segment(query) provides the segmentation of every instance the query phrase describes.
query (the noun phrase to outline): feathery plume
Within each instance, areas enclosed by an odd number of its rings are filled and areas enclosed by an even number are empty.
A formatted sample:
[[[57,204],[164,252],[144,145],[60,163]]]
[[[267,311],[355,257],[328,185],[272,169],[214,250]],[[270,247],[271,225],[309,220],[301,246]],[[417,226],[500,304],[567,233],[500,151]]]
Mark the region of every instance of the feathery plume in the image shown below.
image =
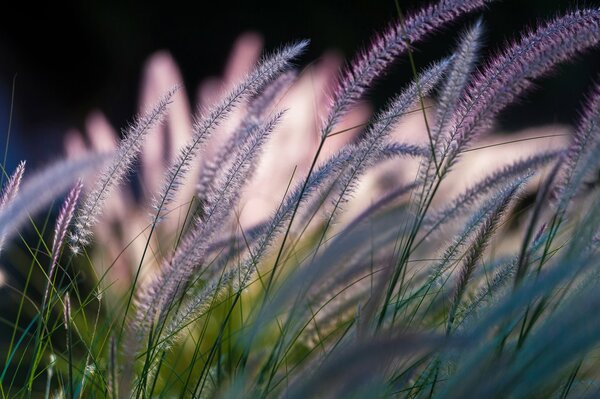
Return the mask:
[[[332,208],[327,211],[327,223],[317,246],[320,247],[329,227],[334,220],[342,204],[346,202],[355,189],[358,181],[363,174],[369,167],[373,166],[378,159],[387,158],[396,151],[401,154],[412,155],[422,155],[422,149],[418,146],[399,144],[385,146],[385,141],[401,116],[415,103],[419,100],[419,96],[428,94],[441,79],[450,61],[447,59],[433,65],[425,71],[407,88],[391,102],[387,109],[378,115],[372,125],[366,132],[363,138],[355,145],[350,145],[352,156],[345,168],[340,174],[335,183],[333,190]]]
[[[554,190],[554,197],[559,199],[559,207],[565,208],[568,202],[574,197],[581,188],[583,178],[587,175],[586,170],[596,170],[591,166],[597,164],[594,150],[600,141],[600,84],[597,84],[594,88],[587,101],[577,130],[572,139],[572,143],[564,155],[563,167],[561,173],[561,177]]]
[[[231,210],[239,200],[243,186],[249,179],[255,169],[257,164],[256,160],[260,154],[262,147],[281,119],[285,112],[278,112],[264,124],[255,126],[250,133],[248,139],[243,143],[237,156],[233,161],[226,173],[222,175],[216,183],[214,191],[209,194],[203,218],[204,222],[198,220],[198,227],[190,234],[190,238],[182,245],[172,264],[176,265],[177,272],[172,278],[179,284],[188,280],[193,271],[205,254],[211,237],[227,220],[231,215]],[[203,242],[207,245],[199,244]]]
[[[400,117],[414,104],[418,101],[420,95],[427,95],[441,79],[450,62],[448,59],[433,65],[421,74],[418,79],[393,100],[386,110],[377,117],[371,128],[368,129],[364,137],[352,150],[352,157],[345,170],[339,180],[338,187],[339,195],[335,202],[335,207],[332,213],[332,218],[338,206],[351,192],[356,181],[383,151],[384,142]],[[403,153],[413,155],[422,155],[422,150],[418,146],[398,145],[385,148],[388,151],[395,149],[399,150]]]
[[[19,189],[20,185],[25,169],[25,161],[21,161],[15,170],[6,184],[4,188],[0,197],[0,210],[9,202],[13,200],[17,193]]]
[[[493,295],[498,293],[498,291],[510,281],[512,276],[514,276],[518,263],[518,258],[516,255],[512,260],[501,267],[485,285],[479,289],[473,298],[461,313],[463,314],[463,320],[466,319],[475,313],[478,308],[482,306],[485,302],[490,300]]]
[[[226,170],[225,165],[229,165],[235,154],[239,152],[238,148],[250,131],[256,128],[256,122],[265,115],[280,95],[293,83],[297,76],[297,71],[288,71],[267,86],[265,90],[250,101],[246,114],[239,125],[228,140],[222,145],[213,159],[204,163],[204,167],[201,169],[197,191],[197,195],[202,201],[206,198],[208,193],[214,186],[214,182],[218,177],[219,171]]]
[[[181,332],[201,314],[208,309],[210,304],[224,289],[228,288],[235,283],[240,274],[235,270],[228,270],[216,279],[211,280],[206,286],[202,288],[200,292],[185,302],[181,309],[165,329],[163,336],[158,343],[160,350],[165,350],[172,346],[181,337]]]
[[[438,106],[435,117],[435,124],[429,133],[431,142],[427,159],[419,169],[417,180],[424,185],[423,189],[416,192],[416,196],[413,202],[419,204],[423,202],[423,195],[429,195],[429,183],[435,181],[435,176],[439,171],[438,159],[444,159],[449,145],[447,134],[449,134],[449,123],[468,84],[480,46],[480,37],[482,33],[482,26],[480,18],[469,30],[463,33],[457,49],[454,53],[452,64],[448,69],[447,78],[442,86],[438,101]]]
[[[438,100],[438,107],[435,120],[435,127],[432,133],[432,137],[436,146],[436,150],[442,155],[444,151],[439,148],[439,144],[444,144],[444,135],[448,128],[448,124],[467,86],[481,46],[481,38],[483,31],[481,18],[470,29],[462,34],[458,48],[455,53],[453,62],[449,69],[447,78],[442,87]]]
[[[415,157],[413,158],[425,157],[429,155],[430,153],[429,149],[425,147],[417,145],[402,143],[391,143],[385,145],[381,147],[380,152],[381,157],[385,159],[392,159],[400,156]]]
[[[446,335],[449,335],[453,326],[457,308],[467,287],[470,277],[483,254],[489,241],[496,229],[500,220],[523,182],[521,180],[520,184],[516,184],[501,197],[496,206],[489,215],[479,230],[473,243],[467,253],[454,291],[451,308],[449,312],[446,330]]]
[[[334,91],[329,114],[322,130],[322,136],[327,136],[340,119],[363,95],[371,86],[374,80],[381,76],[397,57],[409,49],[412,44],[422,39],[462,15],[477,10],[494,0],[441,0],[437,4],[429,6],[407,17],[403,20],[389,26],[385,32],[374,39],[369,49],[358,56],[342,74]]]
[[[223,292],[226,287],[235,293],[247,288],[251,281],[255,267],[261,255],[255,252],[264,250],[257,244],[250,250],[250,254],[239,267],[227,270],[207,283],[198,294],[192,297],[181,306],[180,310],[165,330],[164,339],[165,343],[170,346],[174,342],[171,337],[181,336],[181,331],[203,313],[214,299]],[[348,234],[336,237],[335,243],[328,247],[317,261],[306,268],[300,268],[294,271],[290,279],[284,282],[284,288],[276,296],[273,305],[277,307],[286,303],[290,296],[297,293],[303,297],[308,292],[308,288],[314,288],[314,284],[309,283],[323,280],[328,272],[336,271],[335,278],[339,279],[337,272],[341,270],[333,266],[340,263],[340,258],[354,257],[354,255],[339,249],[344,248],[358,249],[365,241],[365,229],[358,229],[361,231],[353,231]],[[387,218],[379,218],[376,223],[378,231],[386,231],[393,229],[396,233],[393,237],[397,238],[397,226],[392,216]],[[381,237],[377,236],[377,245]],[[351,275],[351,271],[347,275]]]
[[[221,122],[229,115],[234,108],[259,92],[267,85],[291,67],[292,60],[298,57],[308,45],[308,41],[304,40],[285,47],[268,57],[264,58],[254,70],[248,75],[219,102],[203,113],[203,116],[194,123],[192,137],[180,151],[178,155],[167,171],[164,183],[159,193],[153,201],[153,207],[157,213],[156,218],[160,218],[160,213],[172,202],[174,195],[183,182],[191,163],[196,157],[203,144],[210,136]]]
[[[488,128],[494,117],[505,107],[532,86],[532,80],[549,72],[554,65],[570,59],[579,52],[596,45],[600,39],[600,9],[586,9],[575,11],[543,25],[533,32],[526,35],[492,59],[474,77],[457,109],[452,124],[451,141],[455,140],[452,151],[445,166],[446,170],[454,164],[460,154],[480,132]]]
[[[0,236],[13,233],[27,220],[28,216],[40,210],[69,188],[77,178],[81,178],[105,163],[110,157],[105,154],[95,154],[76,160],[64,160],[47,167],[24,182],[16,198],[0,210]]]
[[[210,193],[203,218],[197,220],[193,229],[186,236],[171,260],[165,263],[160,275],[145,288],[139,296],[137,301],[138,305],[136,329],[143,335],[149,324],[156,313],[162,318],[177,296],[184,289],[196,270],[202,265],[212,239],[220,230],[231,215],[231,210],[237,203],[244,185],[252,175],[257,165],[256,159],[260,155],[262,147],[281,120],[284,112],[278,112],[264,123],[256,125],[249,134],[242,147],[228,169],[219,179],[216,183],[214,192]]]
[[[206,198],[209,205],[206,216],[210,217],[217,209],[230,214],[229,206],[238,201],[241,192],[244,185],[253,173],[257,165],[257,159],[261,153],[262,148],[283,117],[285,111],[278,111],[268,120],[262,124],[258,121],[247,123],[255,125],[250,130],[246,138],[239,143],[239,149],[227,171],[223,174],[218,176],[215,186]],[[220,205],[221,200],[226,202]]]
[[[534,155],[501,168],[465,190],[464,192],[449,202],[449,205],[425,218],[424,223],[424,227],[430,227],[429,231],[434,231],[440,226],[463,212],[469,206],[475,203],[479,197],[480,198],[488,193],[500,184],[516,177],[525,175],[551,162],[561,155],[563,151],[550,151]]]
[[[18,192],[25,169],[25,161],[21,161],[6,184],[4,188],[0,197],[0,211],[10,202],[15,198]],[[5,235],[1,233],[0,238],[0,252],[3,248],[5,239]]]
[[[297,203],[303,203],[310,195],[319,190],[323,183],[341,169],[351,156],[351,152],[346,148],[331,158],[315,171],[309,178],[308,183],[304,189],[302,184],[298,184],[286,197],[267,223],[263,225],[248,255],[237,269],[226,270],[219,278],[213,280],[197,295],[186,302],[182,307],[176,318],[171,322],[168,331],[178,331],[204,309],[209,299],[222,287],[232,284],[235,291],[245,288],[251,279],[257,263],[280,232],[291,214]],[[144,334],[149,325],[147,315],[152,313],[152,309],[156,304],[156,291],[160,289],[161,283],[154,283],[139,299],[138,318],[134,326],[139,334]],[[171,267],[175,268],[176,264],[171,261]],[[167,302],[166,306],[171,306]]]
[[[449,246],[445,249],[438,262],[431,268],[432,270],[424,287],[426,293],[437,283],[440,278],[452,265],[473,234],[480,226],[488,221],[503,203],[519,189],[528,179],[532,174],[517,178],[498,190],[480,206],[479,206],[465,224],[461,232],[455,236]]]
[[[73,189],[69,192],[56,220],[53,243],[51,251],[51,262],[48,275],[48,280],[45,291],[43,300],[43,304],[45,304],[48,298],[49,290],[53,280],[53,277],[63,243],[67,233],[68,228],[74,214],[79,196],[83,187],[83,183],[80,180]]]
[[[164,117],[172,97],[178,89],[177,85],[168,92],[151,108],[144,114],[138,117],[128,129],[116,152],[112,162],[105,167],[91,192],[87,194],[75,216],[74,229],[70,235],[71,247],[74,253],[79,252],[80,247],[88,245],[92,234],[92,228],[97,221],[103,210],[103,206],[113,189],[124,181],[131,170],[134,163],[138,158],[144,142],[152,127],[160,123]]]

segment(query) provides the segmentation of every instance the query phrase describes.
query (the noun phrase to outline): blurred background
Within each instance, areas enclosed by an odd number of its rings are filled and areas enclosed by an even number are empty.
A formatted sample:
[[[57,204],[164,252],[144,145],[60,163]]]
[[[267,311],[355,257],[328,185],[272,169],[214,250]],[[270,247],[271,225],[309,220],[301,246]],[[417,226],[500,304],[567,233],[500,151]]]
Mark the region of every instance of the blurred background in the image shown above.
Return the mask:
[[[192,97],[195,89],[207,77],[221,74],[234,41],[242,32],[253,31],[262,34],[266,49],[270,50],[283,43],[302,38],[311,39],[310,50],[301,62],[308,63],[328,51],[335,51],[348,60],[368,42],[373,33],[380,30],[397,16],[394,0],[284,1],[267,0],[258,2],[200,1],[193,3],[173,0],[168,2],[86,1],[43,2],[33,6],[20,2],[11,4],[12,11],[4,11],[0,25],[0,144],[3,149],[12,108],[12,120],[8,164],[10,170],[19,159],[25,158],[32,164],[57,158],[62,152],[62,137],[68,129],[83,127],[87,115],[95,109],[101,109],[113,126],[124,127],[137,111],[137,100],[144,61],[157,50],[169,50],[181,69],[184,83]],[[545,79],[539,89],[503,113],[499,123],[501,128],[509,131],[546,123],[573,123],[587,86],[600,74],[600,51],[595,51],[568,65],[561,66],[559,73]],[[483,13],[487,34],[485,52],[492,51],[525,27],[574,7],[578,2],[571,0],[504,0],[496,3]],[[414,58],[420,67],[448,54],[466,20],[420,43]],[[411,77],[409,64],[404,60],[370,95],[370,100],[379,107]],[[400,7],[406,12],[425,3],[418,0],[399,0]],[[586,0],[586,6],[600,6],[600,0]]]

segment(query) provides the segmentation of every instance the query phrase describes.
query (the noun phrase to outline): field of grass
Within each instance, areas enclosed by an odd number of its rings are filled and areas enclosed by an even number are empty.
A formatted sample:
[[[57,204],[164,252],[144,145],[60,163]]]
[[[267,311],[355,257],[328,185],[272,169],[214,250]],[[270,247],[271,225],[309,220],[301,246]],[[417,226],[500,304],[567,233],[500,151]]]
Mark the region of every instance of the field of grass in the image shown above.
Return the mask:
[[[1,398],[243,398],[563,398],[599,398],[600,290],[600,215],[598,181],[600,162],[600,84],[581,94],[580,121],[575,127],[551,126],[506,136],[494,131],[497,115],[525,96],[561,63],[574,62],[600,43],[600,9],[581,7],[539,24],[484,57],[485,20],[465,25],[444,58],[419,71],[413,53],[422,41],[434,40],[445,26],[494,5],[492,0],[440,0],[406,14],[398,8],[398,20],[372,39],[371,45],[340,69],[336,59],[304,60],[308,39],[288,44],[254,59],[260,48],[252,34],[239,39],[233,59],[244,73],[220,84],[227,90],[205,88],[200,111],[192,111],[174,61],[162,52],[149,61],[142,98],[143,110],[119,136],[100,114],[92,118],[85,136],[72,133],[65,139],[66,158],[32,172],[24,162],[3,172],[0,205],[0,294],[4,302],[0,319],[0,389]],[[367,93],[400,60],[411,65],[414,79],[381,109],[371,111]]]

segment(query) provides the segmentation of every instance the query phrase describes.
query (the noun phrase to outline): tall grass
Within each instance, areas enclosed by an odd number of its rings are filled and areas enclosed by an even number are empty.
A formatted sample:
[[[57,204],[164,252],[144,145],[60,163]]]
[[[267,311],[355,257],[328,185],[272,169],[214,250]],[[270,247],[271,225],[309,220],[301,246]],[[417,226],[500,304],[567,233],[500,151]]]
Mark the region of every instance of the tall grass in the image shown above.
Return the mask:
[[[22,162],[6,181],[0,199],[0,249],[22,277],[6,276],[0,291],[15,306],[9,317],[0,317],[7,335],[2,338],[1,398],[26,397],[110,398],[189,397],[267,397],[538,398],[595,397],[600,395],[598,353],[600,338],[598,250],[600,242],[597,172],[600,167],[600,85],[582,94],[583,109],[570,143],[562,148],[540,148],[466,182],[459,174],[470,153],[488,148],[474,145],[491,133],[495,117],[556,67],[600,43],[600,9],[574,9],[523,34],[483,60],[480,53],[485,22],[480,19],[464,31],[445,58],[416,73],[411,82],[371,118],[357,138],[330,144],[351,130],[340,126],[359,109],[366,92],[404,55],[412,63],[412,48],[444,26],[492,1],[442,0],[402,17],[382,33],[340,73],[319,113],[321,117],[309,156],[293,170],[282,197],[267,217],[252,226],[244,223],[239,213],[258,211],[252,201],[264,157],[279,151],[271,141],[294,123],[294,103],[285,101],[310,72],[295,69],[309,41],[299,41],[265,56],[220,99],[198,111],[186,143],[164,169],[164,183],[153,196],[136,202],[127,196],[127,178],[133,176],[147,139],[158,132],[181,87],[172,88],[131,124],[112,153],[89,152],[79,158],[60,161],[30,175]],[[389,164],[411,171],[412,180],[399,180],[375,193],[371,184]],[[420,142],[399,138],[409,115],[418,120]],[[178,195],[190,184],[196,193],[187,202]],[[51,210],[62,201],[56,220]],[[136,228],[129,243],[126,228]],[[196,164],[204,166],[197,177],[193,172]],[[50,210],[44,219],[37,213]]]

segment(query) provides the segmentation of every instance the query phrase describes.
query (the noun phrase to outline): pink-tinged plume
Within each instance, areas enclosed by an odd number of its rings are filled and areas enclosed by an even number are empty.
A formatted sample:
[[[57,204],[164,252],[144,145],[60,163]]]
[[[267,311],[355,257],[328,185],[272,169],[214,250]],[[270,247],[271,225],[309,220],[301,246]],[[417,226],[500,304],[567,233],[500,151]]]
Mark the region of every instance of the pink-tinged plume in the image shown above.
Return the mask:
[[[588,48],[596,45],[600,40],[600,9],[588,9],[575,11],[543,25],[536,30],[526,35],[493,58],[474,76],[455,114],[451,136],[455,140],[446,168],[450,168],[456,161],[460,153],[465,150],[477,135],[489,127],[494,118],[503,108],[512,103],[524,92],[532,86],[532,80],[549,72],[555,64],[572,59],[575,55]]]
[[[370,48],[355,59],[342,75],[333,95],[332,103],[330,112],[324,123],[322,131],[323,136],[328,136],[341,117],[356,103],[360,100],[365,92],[371,88],[373,82],[385,72],[398,56],[410,49],[412,43],[419,41],[443,26],[464,14],[476,10],[488,4],[493,0],[444,0],[421,10],[390,26],[385,32],[374,39]]]

